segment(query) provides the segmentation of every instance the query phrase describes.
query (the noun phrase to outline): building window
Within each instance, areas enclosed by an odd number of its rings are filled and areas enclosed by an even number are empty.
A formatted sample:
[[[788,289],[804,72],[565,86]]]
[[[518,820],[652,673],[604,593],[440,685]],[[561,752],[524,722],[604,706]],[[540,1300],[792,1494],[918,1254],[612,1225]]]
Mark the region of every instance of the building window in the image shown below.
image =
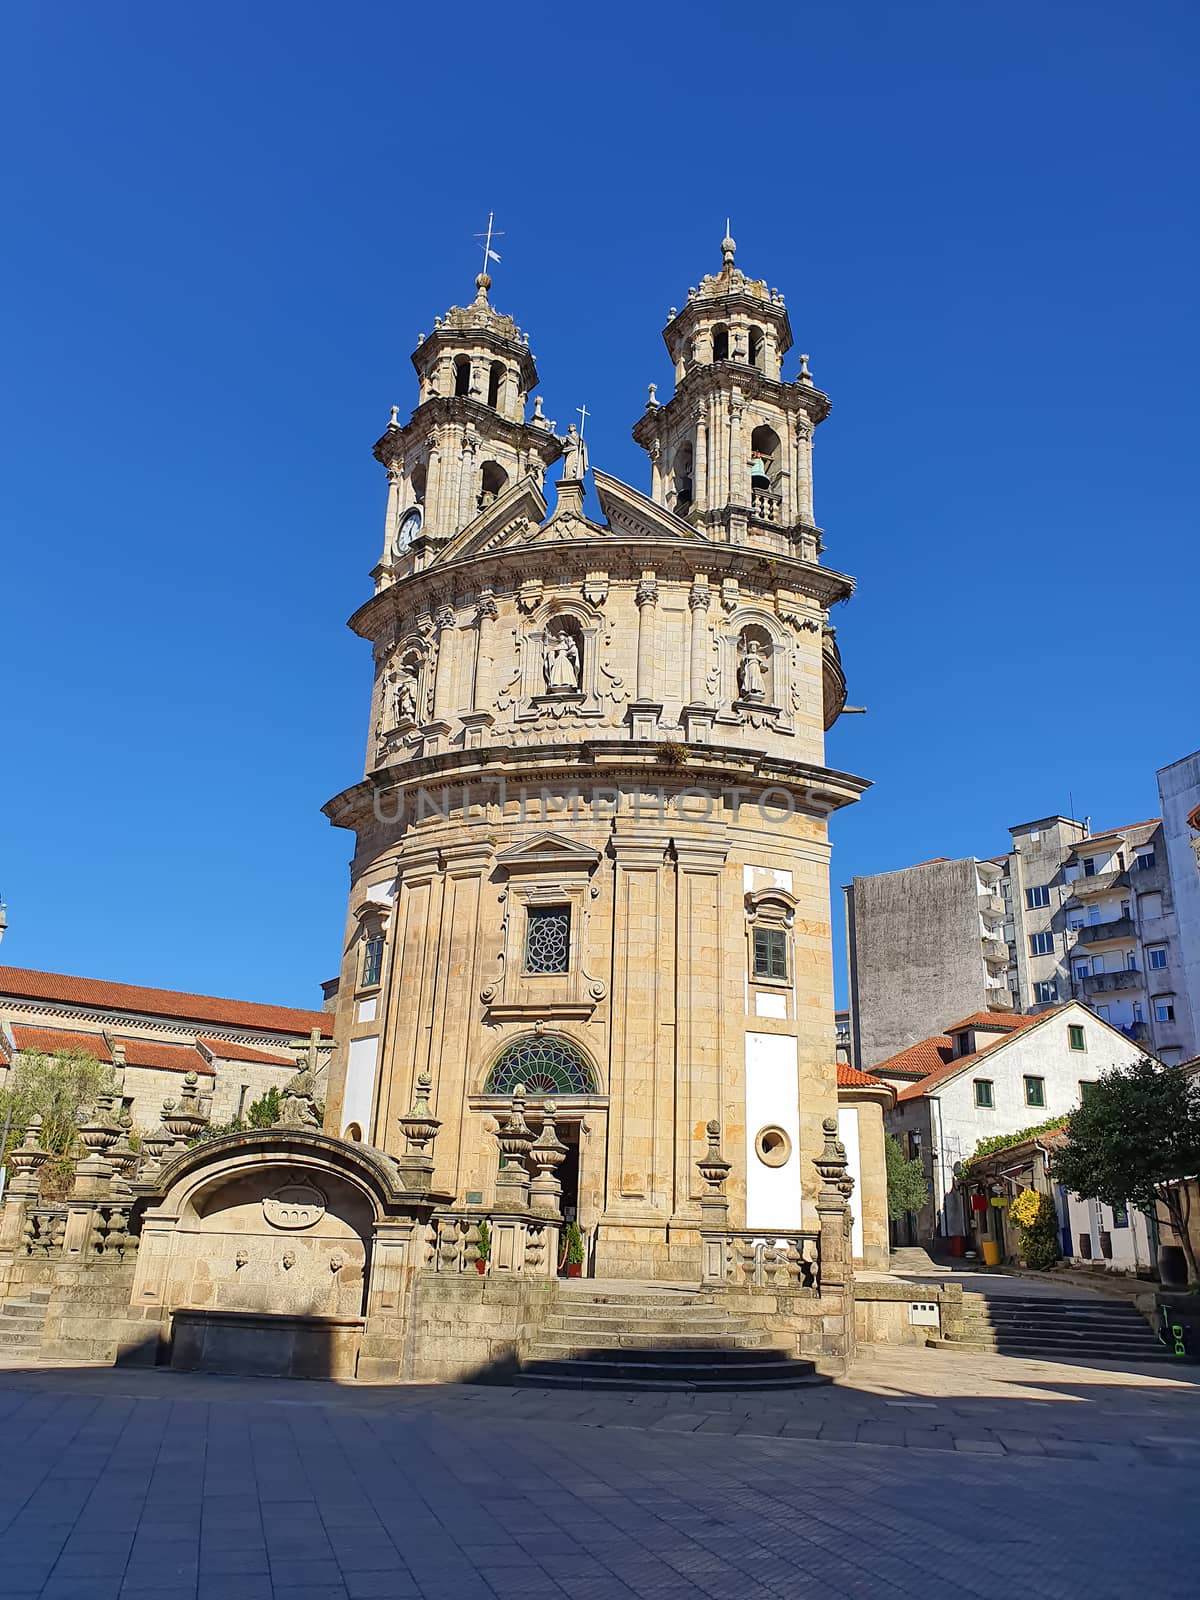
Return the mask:
[[[1030,949],[1032,955],[1043,955],[1052,954],[1054,950],[1054,934],[1048,930],[1030,935]]]
[[[994,1108],[994,1085],[992,1080],[974,1080],[974,1100],[976,1107],[989,1109]]]
[[[1174,1022],[1175,1016],[1172,996],[1156,996],[1153,1001],[1153,1009],[1155,1021],[1163,1023]]]
[[[1094,1006],[1095,1014],[1105,1021],[1109,1020],[1111,1008],[1109,1004],[1105,1003],[1099,1003]]]
[[[1097,867],[1096,859],[1090,857],[1082,859],[1082,869],[1084,877],[1092,877],[1096,875]]]
[[[1149,970],[1164,970],[1167,966],[1167,949],[1165,945],[1148,947],[1146,954]]]
[[[1044,1079],[1041,1077],[1025,1075],[1024,1080],[1024,1086],[1025,1104],[1030,1107],[1039,1108],[1045,1108],[1045,1096]]]
[[[566,906],[530,907],[528,911],[525,962],[525,972],[532,974],[561,974],[569,971],[570,908]]]
[[[1140,852],[1135,855],[1135,869],[1141,871],[1153,870],[1156,864],[1156,857],[1153,849],[1144,852]]]
[[[753,931],[753,977],[773,981],[787,981],[788,975],[786,930],[781,929],[756,927]]]
[[[1084,1027],[1080,1025],[1069,1025],[1068,1030],[1069,1049],[1077,1052],[1086,1050],[1086,1040]]]
[[[492,1068],[485,1083],[485,1093],[511,1095],[518,1084],[523,1084],[526,1091],[533,1094],[582,1095],[596,1093],[595,1076],[581,1051],[567,1040],[551,1035],[541,1035],[518,1040],[506,1047]]]
[[[1094,1080],[1081,1080],[1078,1085],[1081,1104],[1085,1102],[1095,1090],[1096,1084]]]
[[[1035,1004],[1052,1004],[1056,1002],[1057,996],[1056,982],[1052,980],[1035,982],[1034,986]]]
[[[1138,895],[1138,905],[1139,919],[1143,920],[1160,918],[1162,914],[1162,895],[1158,892],[1151,892]]]
[[[380,983],[382,966],[384,941],[382,934],[377,933],[367,938],[364,943],[360,987],[367,988],[376,986]]]
[[[1143,1007],[1141,1001],[1135,1000],[1132,1005],[1133,1022],[1140,1023],[1144,1022]]]
[[[1047,907],[1050,903],[1050,892],[1048,884],[1030,887],[1026,891],[1026,903],[1028,908],[1033,909]]]
[[[1089,976],[1091,971],[1090,964],[1086,961],[1073,963],[1073,977],[1077,983]]]
[[[1084,926],[1085,922],[1084,914],[1081,911],[1073,910],[1068,912],[1067,917],[1067,926],[1069,930],[1077,931]]]

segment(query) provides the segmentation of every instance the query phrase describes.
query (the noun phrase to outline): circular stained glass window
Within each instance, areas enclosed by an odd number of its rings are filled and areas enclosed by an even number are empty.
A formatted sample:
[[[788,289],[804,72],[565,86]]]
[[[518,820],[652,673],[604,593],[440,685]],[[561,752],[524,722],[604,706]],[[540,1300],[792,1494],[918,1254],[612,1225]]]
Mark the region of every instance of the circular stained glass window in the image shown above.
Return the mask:
[[[595,1077],[590,1066],[581,1052],[566,1040],[552,1036],[538,1036],[515,1041],[504,1050],[491,1069],[485,1087],[486,1093],[511,1094],[518,1083],[523,1083],[528,1093],[564,1095],[583,1095],[596,1093]]]

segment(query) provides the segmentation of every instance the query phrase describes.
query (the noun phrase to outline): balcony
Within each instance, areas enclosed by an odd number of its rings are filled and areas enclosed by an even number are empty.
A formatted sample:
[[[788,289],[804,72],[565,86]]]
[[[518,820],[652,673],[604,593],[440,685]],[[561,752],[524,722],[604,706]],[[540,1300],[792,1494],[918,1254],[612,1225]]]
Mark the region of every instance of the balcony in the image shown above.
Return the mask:
[[[782,521],[782,497],[769,491],[760,489],[751,489],[751,512],[752,520],[778,526]]]
[[[1124,991],[1140,991],[1143,987],[1143,975],[1137,968],[1122,971],[1094,973],[1076,980],[1085,997]]]
[[[1088,877],[1080,876],[1073,881],[1070,886],[1072,897],[1078,900],[1091,900],[1112,892],[1129,887],[1129,875],[1127,870],[1117,870]]]
[[[1120,1030],[1125,1036],[1134,1041],[1149,1041],[1149,1025],[1144,1021],[1136,1021],[1132,1023],[1122,1025]]]
[[[1002,897],[996,894],[981,893],[978,897],[978,908],[981,916],[988,920],[1004,918],[1005,913],[1005,903]]]
[[[1136,940],[1136,929],[1131,916],[1123,916],[1094,924],[1088,924],[1076,930],[1079,945],[1096,946],[1108,943],[1129,942]]]
[[[980,942],[984,960],[990,965],[1003,965],[1007,968],[1010,958],[1009,947],[1005,941],[999,939],[983,937]]]

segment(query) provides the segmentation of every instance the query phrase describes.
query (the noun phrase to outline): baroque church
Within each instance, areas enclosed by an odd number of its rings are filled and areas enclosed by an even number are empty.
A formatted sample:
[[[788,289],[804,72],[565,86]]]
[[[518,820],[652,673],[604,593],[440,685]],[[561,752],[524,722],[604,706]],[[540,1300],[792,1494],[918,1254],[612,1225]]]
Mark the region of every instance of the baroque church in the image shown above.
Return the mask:
[[[660,403],[655,386],[632,434],[649,458],[648,493],[588,464],[582,429],[559,437],[543,413],[528,336],[490,304],[488,275],[417,344],[417,405],[403,426],[397,411],[375,449],[389,485],[373,593],[351,619],[375,655],[364,774],[324,809],[356,838],[335,1019],[319,1016],[271,1128],[214,1127],[216,1067],[200,1053],[150,1125],[121,1076],[94,1095],[65,1197],[48,1188],[40,1118],[27,1118],[0,1208],[0,1297],[41,1359],[166,1364],[179,1368],[367,1380],[694,1385],[792,1387],[846,1369],[860,1324],[874,1338],[889,1315],[910,1338],[908,1300],[855,1283],[855,1268],[888,1265],[883,1115],[894,1089],[834,1059],[828,820],[867,786],[825,764],[824,736],[845,705],[845,680],[828,612],[853,583],[825,564],[812,501],[812,435],[830,409],[803,359],[784,377],[793,336],[782,295],[739,271],[729,237],[719,272],[704,277],[664,328],[675,392]],[[79,991],[63,1001],[132,1007],[144,1029],[167,1001],[203,1021],[212,1058],[250,1064],[247,1028],[269,1019],[197,997]],[[603,521],[585,512],[589,474]]]
[[[486,272],[469,306],[450,308],[413,352],[418,403],[405,425],[397,412],[374,448],[389,487],[374,593],[350,620],[375,659],[364,777],[325,806],[331,822],[356,834],[325,1129],[396,1155],[405,1147],[399,1122],[426,1076],[439,1123],[433,1186],[463,1206],[492,1207],[512,1179],[496,1141],[516,1089],[531,1134],[550,1102],[563,1216],[578,1221],[595,1276],[694,1281],[701,1270],[702,1160],[711,1123],[720,1124],[730,1224],[745,1231],[813,1226],[825,1118],[836,1116],[858,1186],[853,1253],[873,1265],[886,1263],[880,1086],[842,1068],[841,1100],[834,1050],[828,819],[868,785],[825,765],[824,735],[842,711],[847,691],[829,608],[852,594],[852,580],[826,564],[813,506],[813,435],[831,408],[802,358],[785,377],[793,336],[783,295],[740,271],[728,236],[719,270],[690,290],[663,330],[675,391],[661,403],[654,384],[632,436],[648,455],[648,492],[590,468],[602,522],[584,513],[588,450],[573,425],[561,439],[543,413],[528,334],[492,305]]]

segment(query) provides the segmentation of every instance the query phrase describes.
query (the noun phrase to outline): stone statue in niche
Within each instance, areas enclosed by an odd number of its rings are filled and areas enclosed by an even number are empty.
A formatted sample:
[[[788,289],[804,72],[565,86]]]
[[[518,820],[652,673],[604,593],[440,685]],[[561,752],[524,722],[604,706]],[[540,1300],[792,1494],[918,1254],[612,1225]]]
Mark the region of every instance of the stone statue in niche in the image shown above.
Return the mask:
[[[406,672],[402,672],[396,676],[392,692],[392,705],[393,725],[416,721],[417,703],[417,688],[415,679]]]
[[[743,651],[738,669],[738,687],[741,698],[745,700],[762,700],[766,698],[767,685],[760,643],[751,638],[744,641]]]
[[[543,668],[545,680],[550,693],[576,693],[580,686],[581,666],[578,646],[572,635],[564,628],[547,635],[543,653]]]

